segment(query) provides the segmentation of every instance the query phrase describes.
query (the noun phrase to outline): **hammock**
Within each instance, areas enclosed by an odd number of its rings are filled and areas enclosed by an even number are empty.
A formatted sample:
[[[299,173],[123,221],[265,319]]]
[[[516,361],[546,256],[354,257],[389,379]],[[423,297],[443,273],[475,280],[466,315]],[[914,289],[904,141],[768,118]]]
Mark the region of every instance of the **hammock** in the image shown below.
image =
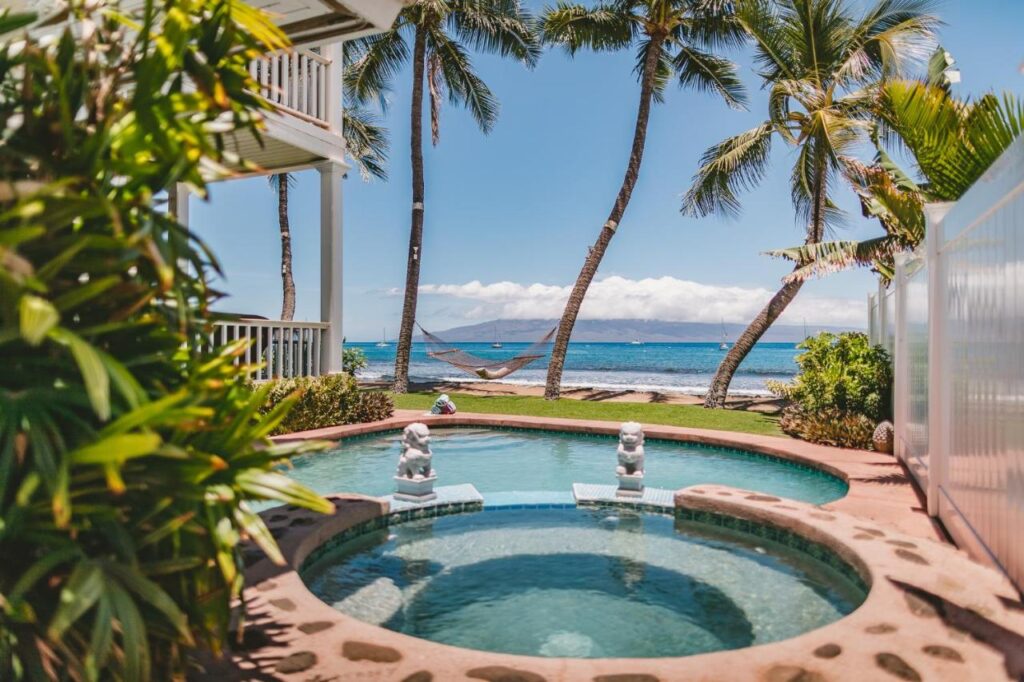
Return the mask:
[[[556,332],[555,327],[539,341],[531,345],[521,354],[506,360],[494,361],[479,358],[456,348],[418,325],[424,335],[428,348],[427,356],[445,362],[485,380],[494,380],[503,378],[542,357],[547,353],[544,347],[550,343]]]

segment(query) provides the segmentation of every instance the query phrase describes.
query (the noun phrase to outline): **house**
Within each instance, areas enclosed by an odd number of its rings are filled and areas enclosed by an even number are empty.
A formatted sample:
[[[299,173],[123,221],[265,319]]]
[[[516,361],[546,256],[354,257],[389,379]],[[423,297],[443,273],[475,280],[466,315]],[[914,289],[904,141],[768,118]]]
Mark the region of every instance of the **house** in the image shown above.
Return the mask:
[[[247,0],[249,5],[265,10],[294,44],[290,51],[266,55],[250,63],[250,73],[259,85],[261,95],[273,105],[261,142],[249,134],[236,137],[233,152],[262,169],[258,172],[266,175],[316,168],[320,176],[320,266],[321,286],[320,323],[246,319],[217,323],[211,342],[219,344],[245,337],[253,341],[245,356],[246,363],[265,362],[256,379],[284,376],[311,376],[342,371],[342,180],[349,169],[342,129],[342,42],[390,29],[400,10],[412,0]],[[11,11],[35,11],[40,17],[35,30],[43,32],[61,23],[62,0],[10,0],[2,4]],[[170,209],[182,224],[188,225],[188,192],[183,185],[170,190]],[[145,6],[144,0],[123,0],[119,6],[127,13]],[[235,177],[252,176],[250,170]]]

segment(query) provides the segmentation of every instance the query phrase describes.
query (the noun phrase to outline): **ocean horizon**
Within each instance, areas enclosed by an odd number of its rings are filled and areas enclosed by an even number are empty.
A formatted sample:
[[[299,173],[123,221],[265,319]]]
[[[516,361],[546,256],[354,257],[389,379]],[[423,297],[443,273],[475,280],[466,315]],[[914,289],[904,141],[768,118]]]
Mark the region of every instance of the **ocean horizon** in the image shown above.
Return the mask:
[[[573,342],[568,349],[562,385],[571,388],[586,387],[607,390],[631,390],[701,395],[705,393],[725,353],[716,342],[672,342],[635,344],[618,342]],[[770,396],[766,382],[770,380],[789,381],[798,373],[795,358],[799,353],[794,343],[758,343],[744,361],[734,377],[730,390],[731,395]],[[443,362],[428,357],[426,343],[414,341],[410,360],[409,379],[415,382],[478,382],[482,380]],[[368,366],[357,375],[364,380],[388,380],[393,378],[396,345],[392,342],[382,348],[371,342],[349,342],[346,347],[360,348],[367,356]],[[450,345],[484,359],[497,361],[515,356],[529,347],[528,343],[504,343],[502,349],[493,349],[488,342],[464,342]],[[545,382],[548,356],[546,356],[497,383],[527,386],[542,386]]]

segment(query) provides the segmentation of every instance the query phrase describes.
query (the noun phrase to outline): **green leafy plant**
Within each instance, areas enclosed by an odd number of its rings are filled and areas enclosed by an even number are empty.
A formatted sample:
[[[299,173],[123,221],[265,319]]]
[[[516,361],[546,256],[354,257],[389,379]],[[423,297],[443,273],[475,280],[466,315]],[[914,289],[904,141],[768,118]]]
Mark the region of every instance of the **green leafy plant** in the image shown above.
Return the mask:
[[[784,416],[781,426],[788,433],[816,442],[861,447],[869,447],[873,427],[880,421],[891,418],[892,365],[887,351],[879,346],[871,346],[865,334],[850,332],[838,334],[823,332],[802,342],[798,347],[804,351],[795,359],[800,370],[793,383],[770,382],[772,392],[794,403]],[[843,438],[828,434],[848,434]]]
[[[97,2],[72,2],[65,29],[47,42],[13,32],[28,26],[33,17],[0,15],[0,330],[0,354],[6,359],[0,386],[0,680],[180,680],[193,648],[222,649],[228,637],[232,603],[244,584],[239,543],[250,540],[276,561],[283,561],[271,534],[246,501],[274,500],[328,512],[332,505],[275,470],[277,462],[317,444],[276,445],[266,437],[284,420],[294,396],[261,415],[270,387],[251,393],[239,343],[210,351],[196,341],[207,337],[215,293],[208,281],[219,269],[210,251],[156,204],[162,190],[180,181],[204,197],[207,179],[240,162],[225,154],[225,134],[259,130],[265,103],[252,93],[247,61],[263,51],[285,47],[285,38],[261,12],[232,0],[151,0],[129,18]]]
[[[343,373],[318,377],[306,377],[282,379],[264,383],[258,390],[265,390],[265,400],[260,409],[265,414],[271,415],[286,401],[294,401],[294,406],[272,432],[276,435],[339,425],[380,420],[392,416],[394,408],[391,398],[382,392],[361,392],[351,375]]]
[[[358,372],[368,366],[368,362],[365,353],[361,348],[345,347],[342,353],[342,368],[344,372],[355,377]]]

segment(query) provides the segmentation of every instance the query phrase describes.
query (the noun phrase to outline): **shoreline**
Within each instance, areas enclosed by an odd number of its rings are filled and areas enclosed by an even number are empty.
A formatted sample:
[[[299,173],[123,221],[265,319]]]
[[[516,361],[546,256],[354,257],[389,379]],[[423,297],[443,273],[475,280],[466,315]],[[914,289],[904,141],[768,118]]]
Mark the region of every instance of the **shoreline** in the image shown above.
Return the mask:
[[[704,396],[679,392],[566,386],[561,392],[561,398],[594,402],[650,403],[699,406],[703,404]],[[477,396],[529,397],[543,398],[545,386],[497,382],[432,380],[428,381],[409,381],[409,392],[456,393]],[[786,402],[782,398],[770,396],[757,396],[733,395],[726,400],[726,409],[742,410],[774,415],[780,413]],[[392,382],[375,379],[358,381],[360,388],[388,390]]]

